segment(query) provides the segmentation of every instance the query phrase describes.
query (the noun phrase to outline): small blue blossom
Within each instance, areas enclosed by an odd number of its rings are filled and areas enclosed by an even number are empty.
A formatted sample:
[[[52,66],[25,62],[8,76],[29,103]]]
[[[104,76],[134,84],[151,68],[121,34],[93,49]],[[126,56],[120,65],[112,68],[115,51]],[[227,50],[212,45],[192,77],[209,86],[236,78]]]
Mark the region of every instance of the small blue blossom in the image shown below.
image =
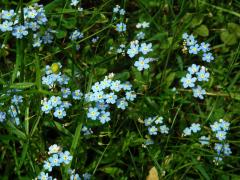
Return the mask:
[[[39,180],[52,180],[52,177],[47,175],[49,174],[47,173],[41,172],[39,176],[36,178]]]
[[[64,119],[62,118],[66,116],[66,112],[64,108],[62,107],[57,107],[54,112],[53,114],[54,116],[55,117],[59,119]]]
[[[201,130],[200,124],[198,123],[192,123],[190,128],[193,133],[195,133]]]
[[[108,104],[112,103],[110,104],[115,104],[117,99],[117,95],[116,95],[113,93],[108,93],[110,94],[106,94],[105,99],[106,97],[106,101]]]
[[[1,18],[7,20],[11,20],[16,14],[12,8],[11,10],[7,11],[9,10],[2,10],[1,14]]]
[[[49,161],[52,167],[56,166],[60,166],[61,162],[61,159],[59,159],[59,155],[57,154],[53,154],[49,159]]]
[[[149,135],[157,135],[157,133],[158,129],[154,126],[152,126],[148,128]]]
[[[134,66],[137,67],[138,70],[141,71],[145,69],[148,69],[149,67],[149,63],[148,65],[149,61],[149,58],[140,57],[139,60],[134,63]]]
[[[83,173],[85,174],[82,174],[84,180],[90,180],[92,175],[88,173]]]
[[[134,101],[134,100],[136,97],[136,93],[133,91],[127,91],[126,94],[126,99],[130,101]]]
[[[71,1],[70,5],[73,6],[77,6],[79,2],[79,0],[71,0]]]
[[[99,117],[100,122],[103,124],[104,124],[109,121],[110,121],[110,112],[108,112],[102,111]]]
[[[52,171],[52,166],[50,162],[48,161],[44,161],[44,166],[43,164],[44,169],[50,172]]]
[[[221,141],[222,141],[226,139],[226,134],[228,134],[224,131],[217,131],[216,136],[216,138]]]
[[[73,174],[70,176],[70,180],[81,180],[81,179],[79,175],[80,174],[75,173],[77,174]]]
[[[144,120],[145,126],[150,126],[154,121],[155,120],[151,117],[148,118]]]
[[[69,164],[71,161],[73,157],[71,155],[69,151],[64,151],[66,152],[62,152],[58,155],[60,155],[60,159],[62,159],[60,161],[66,164]]]
[[[156,117],[155,122],[155,124],[162,124],[163,122],[163,117]]]
[[[25,26],[19,25],[20,26],[16,26],[13,28],[12,35],[14,36],[18,39],[22,39],[24,36],[28,35],[28,32]]]
[[[4,122],[6,118],[6,113],[1,111],[0,112],[0,122]]]
[[[206,68],[204,67],[202,67],[200,71],[196,73],[197,75],[198,82],[199,81],[208,81],[209,80],[209,76],[210,76],[209,72],[206,72]]]
[[[122,88],[121,82],[118,80],[114,81],[112,81],[111,84],[110,89],[114,91],[119,92]]]
[[[163,134],[168,134],[169,132],[169,128],[165,125],[161,125],[160,128],[160,132]]]
[[[197,79],[194,77],[193,78],[191,74],[187,74],[185,78],[184,76],[181,80],[182,84],[183,82],[183,87],[186,88],[188,87],[193,88],[195,85],[195,83]]]
[[[63,98],[68,98],[68,97],[71,93],[70,89],[68,88],[61,88],[61,90]]]
[[[94,108],[90,107],[88,110],[88,112],[87,117],[93,120],[96,120],[100,113],[99,112],[97,108],[95,106]]]
[[[76,90],[72,93],[73,99],[78,100],[80,100],[82,98],[83,94],[80,90]]]
[[[209,143],[210,138],[205,136],[201,136],[199,139],[199,141],[201,144],[202,145],[208,145]]]
[[[21,96],[14,95],[12,99],[11,98],[11,102],[16,105],[17,105],[23,102],[23,97]]]
[[[127,51],[127,55],[128,54],[130,58],[132,58],[138,54],[139,52],[139,45],[134,43],[131,43],[130,47]]]
[[[205,90],[201,88],[202,87],[198,85],[197,88],[193,88],[192,91],[193,89],[193,96],[200,99],[204,99],[203,95],[207,94],[206,93],[206,91]]]
[[[152,51],[153,51],[152,48],[152,43],[146,44],[147,43],[142,43],[140,47],[139,51],[143,53],[142,54],[146,55],[147,54]]]
[[[188,72],[192,75],[198,72],[200,68],[200,66],[195,64],[191,64],[193,65],[190,67],[188,67]]]
[[[57,96],[51,96],[50,100],[51,104],[53,107],[57,107],[57,106],[62,104],[61,97]]]
[[[47,114],[50,113],[50,112],[52,109],[53,108],[51,102],[49,101],[44,101],[42,104],[41,109],[43,112]]]
[[[122,23],[118,23],[116,26],[116,31],[121,32],[125,32],[126,30],[126,24],[121,22]]]
[[[187,42],[187,46],[194,46],[197,42],[194,37],[193,35],[189,35],[186,41]]]
[[[190,54],[196,54],[194,55],[198,54],[199,50],[200,51],[199,45],[197,44],[190,46],[189,51]]]
[[[213,53],[204,53],[202,59],[203,61],[210,62],[213,60],[214,60],[214,58],[212,54]]]
[[[56,144],[54,144],[50,146],[48,152],[48,154],[54,154],[60,152],[61,148],[61,147]]]
[[[204,52],[208,52],[210,50],[209,46],[211,45],[208,43],[202,42],[200,45],[200,50]]]
[[[214,124],[210,125],[211,128],[213,132],[217,132],[217,131],[221,130],[221,126],[219,122],[214,122]]]
[[[82,33],[78,30],[74,30],[76,31],[73,31],[69,38],[71,39],[69,40],[75,41],[80,39],[83,38],[83,33]]]
[[[145,33],[143,32],[139,32],[136,36],[138,40],[144,39],[145,37]]]
[[[12,27],[13,23],[8,21],[4,21],[1,25],[0,23],[0,31],[4,32],[8,31],[12,31],[14,29]]]
[[[192,131],[191,129],[187,127],[187,129],[186,127],[183,131],[183,136],[186,136],[191,135]]]
[[[118,100],[117,103],[117,107],[123,110],[125,110],[128,105],[128,103],[125,98],[122,98]]]

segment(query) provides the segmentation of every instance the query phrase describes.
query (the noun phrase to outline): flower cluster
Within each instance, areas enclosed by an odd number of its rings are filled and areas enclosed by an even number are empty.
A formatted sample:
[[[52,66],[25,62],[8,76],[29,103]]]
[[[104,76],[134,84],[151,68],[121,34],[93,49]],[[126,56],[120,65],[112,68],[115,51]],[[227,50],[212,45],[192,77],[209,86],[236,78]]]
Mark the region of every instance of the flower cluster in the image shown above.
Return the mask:
[[[99,120],[103,124],[111,120],[110,115],[109,109],[111,105],[116,104],[117,108],[124,110],[125,110],[128,105],[128,101],[132,102],[136,98],[136,94],[132,89],[132,85],[128,82],[122,83],[118,80],[113,80],[114,75],[110,74],[109,76],[105,76],[104,80],[100,82],[96,82],[92,87],[92,91],[86,94],[85,95],[85,99],[87,102],[91,102],[91,106],[88,109],[87,117],[93,120]],[[122,98],[121,95],[125,95]]]
[[[201,129],[200,124],[198,123],[192,123],[190,127],[186,127],[183,131],[183,136],[187,136],[193,134],[191,133],[196,133],[200,131]]]
[[[122,21],[123,17],[125,14],[125,10],[118,5],[116,5],[113,9],[113,14],[114,12],[113,19],[115,20],[117,19],[116,15],[119,14],[120,16],[120,21]],[[122,22],[120,22],[116,24],[116,31],[121,32],[125,32],[126,30],[126,24]]]
[[[70,175],[70,180],[81,180],[81,178],[79,174],[74,172],[76,171],[75,170],[69,169],[69,171],[68,171]],[[82,174],[82,176],[83,180],[90,180],[92,176],[92,175],[88,173],[86,173]]]
[[[69,38],[70,38],[71,41],[76,41],[83,38],[83,33],[82,33],[78,30],[76,30],[72,32]]]
[[[1,22],[0,27],[0,31],[5,32],[11,32],[13,36],[17,38],[17,39],[21,39],[26,36],[28,35],[30,30],[34,32],[35,32],[40,29],[40,26],[46,24],[48,20],[45,14],[45,11],[42,5],[39,5],[35,3],[33,6],[29,6],[24,8],[23,11],[23,16],[24,18],[25,19],[21,20],[21,12],[15,13],[14,10],[3,10],[0,14],[1,19],[0,17]],[[21,23],[24,22],[24,24]]]
[[[218,120],[220,121],[215,121],[211,126],[210,124],[211,129],[214,133],[216,138],[220,141],[222,142],[220,143],[215,143],[215,147],[214,148],[218,155],[215,159],[216,163],[218,161],[222,161],[222,157],[219,156],[228,156],[232,153],[230,147],[228,143],[224,142],[226,139],[227,134],[229,130],[230,124],[230,123],[222,119]]]
[[[67,85],[69,81],[69,77],[63,74],[62,74],[60,70],[61,70],[62,66],[60,63],[53,63],[50,67],[48,64],[45,68],[44,76],[42,76],[42,84],[46,85],[51,89],[55,87],[57,85],[61,86],[66,85]]]
[[[169,132],[169,128],[164,124],[163,123],[163,117],[159,116],[161,117],[156,116],[154,117],[149,117],[144,120],[144,123],[147,128],[148,126],[148,131],[149,135],[157,135],[159,131],[162,134],[168,134]],[[158,126],[160,127],[157,127]]]
[[[88,126],[83,126],[81,130],[81,131],[83,134],[84,135],[88,135],[93,134],[93,133],[92,129],[87,127]]]
[[[49,28],[42,34],[39,32],[38,32],[34,34],[33,35],[33,42],[32,46],[35,47],[39,47],[43,44],[50,44],[52,43],[54,38],[53,34],[57,33],[56,32],[56,31]]]
[[[45,159],[44,164],[43,166],[44,170],[48,172],[52,172],[52,169],[55,167],[60,167],[61,165],[65,165],[70,163],[71,162],[73,157],[71,155],[69,151],[65,151],[63,152],[61,147],[55,144],[49,147],[48,155],[49,153],[50,157],[46,160]],[[43,170],[38,177],[39,180],[52,179],[52,176],[48,176],[48,173],[45,173]]]
[[[12,96],[11,100],[11,104],[8,108],[7,112],[1,111],[0,112],[0,122],[4,122],[7,118],[8,117],[9,117],[11,121],[17,125],[21,124],[20,123],[20,119],[19,116],[21,112],[21,106],[23,102],[23,96],[19,95],[16,95],[17,92],[21,92],[21,90],[17,89],[11,89],[13,90],[8,90],[7,93],[2,95],[3,96]],[[1,102],[0,107],[4,105],[4,103],[2,103]],[[11,95],[14,94],[13,96]]]
[[[191,88],[193,92],[193,96],[200,99],[204,99],[204,94],[205,96],[206,92],[201,86],[196,84],[196,82],[205,82],[209,81],[210,74],[205,66],[195,65],[197,64],[192,64],[192,65],[188,67],[188,72],[185,77],[181,78],[181,81],[184,88]],[[211,46],[207,43],[202,42],[199,46],[193,35],[189,35],[185,32],[182,37],[183,37],[184,41],[184,46],[183,50],[185,51],[189,50],[189,54],[197,55],[198,54],[202,56],[202,60],[207,62],[211,62],[214,58],[210,52],[209,53],[210,48],[208,47]]]
[[[127,53],[130,58],[133,58],[137,56],[138,60],[136,62],[135,60],[134,66],[140,71],[144,71],[142,70],[147,69],[150,67],[149,64],[151,62],[155,60],[152,58],[146,57],[149,53],[153,51],[152,47],[152,43],[140,42],[145,38],[145,34],[143,31],[139,31],[136,36],[136,40],[131,41],[128,50],[127,48]],[[135,26],[139,29],[144,29],[149,27],[149,23],[145,22],[141,23],[139,23]]]
[[[41,109],[44,113],[49,114],[53,109],[54,113],[53,111],[54,118],[55,117],[59,119],[63,119],[66,115],[66,109],[71,108],[69,107],[73,105],[68,101],[63,99],[69,98],[70,96],[75,100],[81,100],[82,96],[83,96],[82,92],[78,89],[72,92],[71,92],[70,88],[64,87],[62,86],[64,85],[68,85],[69,81],[69,77],[61,73],[60,70],[62,66],[60,63],[53,63],[50,68],[48,64],[45,69],[45,73],[43,77],[42,78],[42,84],[48,85],[47,86],[52,89],[59,87],[61,88],[61,96],[52,96],[49,98],[44,98],[41,103],[42,105]]]
[[[208,62],[210,62],[215,59],[214,58],[211,52],[209,52],[210,50],[210,44],[208,43],[203,42],[200,44],[198,44],[197,39],[196,41],[193,35],[189,35],[186,33],[185,32],[182,36],[182,37],[184,41],[183,43],[184,47],[183,49],[188,50],[189,54],[198,55],[200,55],[201,56],[203,61]]]

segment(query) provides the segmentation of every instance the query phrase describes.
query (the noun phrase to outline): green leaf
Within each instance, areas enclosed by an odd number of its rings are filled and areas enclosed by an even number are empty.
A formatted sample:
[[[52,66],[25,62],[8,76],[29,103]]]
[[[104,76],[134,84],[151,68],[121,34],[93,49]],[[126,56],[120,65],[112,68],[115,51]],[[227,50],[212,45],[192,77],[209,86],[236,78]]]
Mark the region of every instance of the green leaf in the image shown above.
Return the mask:
[[[58,30],[56,34],[56,37],[59,39],[66,37],[67,33],[66,31],[62,30]]]
[[[17,83],[10,85],[10,88],[17,89],[25,89],[29,88],[36,85],[34,84],[36,83],[27,82],[23,82],[25,83]]]
[[[228,29],[230,33],[234,33],[239,39],[240,37],[240,25],[239,25],[235,23],[230,22],[229,24],[228,22]]]
[[[233,45],[237,43],[237,37],[233,34],[227,31],[225,31],[221,33],[220,36],[221,40],[227,45]]]
[[[196,16],[192,19],[191,23],[191,27],[194,28],[200,25],[201,25],[201,24],[203,20],[203,16]]]
[[[194,32],[201,36],[206,37],[209,35],[209,31],[206,25],[202,25],[200,26],[197,28],[196,28]]]

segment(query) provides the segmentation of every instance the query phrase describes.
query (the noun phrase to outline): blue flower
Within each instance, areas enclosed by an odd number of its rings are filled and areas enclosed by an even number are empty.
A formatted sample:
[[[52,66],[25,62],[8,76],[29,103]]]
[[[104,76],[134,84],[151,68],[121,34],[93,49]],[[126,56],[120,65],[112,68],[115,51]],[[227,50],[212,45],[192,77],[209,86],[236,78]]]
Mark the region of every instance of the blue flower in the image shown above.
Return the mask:
[[[134,43],[131,43],[130,47],[127,51],[127,55],[128,54],[130,58],[132,58],[138,54],[139,52],[139,45]]]
[[[73,6],[77,6],[79,2],[79,0],[71,0],[71,1],[70,5]]]
[[[153,123],[151,122],[155,122],[153,121],[156,120],[151,117],[150,117],[144,120],[144,122],[145,126],[149,126]]]
[[[66,112],[64,108],[62,107],[57,107],[55,110],[53,115],[55,115],[53,116],[59,119],[61,119],[66,116]]]
[[[117,107],[123,110],[125,110],[128,105],[128,103],[125,98],[122,98],[118,100],[117,103]]]
[[[20,26],[16,26],[13,28],[12,35],[14,36],[18,39],[22,39],[24,36],[28,35],[28,32],[25,26],[19,25]]]
[[[82,33],[78,30],[74,30],[76,31],[73,31],[69,38],[71,39],[69,40],[75,41],[80,39],[83,38],[83,33]]]
[[[201,130],[200,124],[198,123],[192,123],[190,128],[193,133],[195,133]]]
[[[187,40],[189,36],[187,33],[185,33],[182,35],[182,39]]]
[[[145,37],[145,33],[144,32],[140,32],[136,35],[138,40],[144,39]]]
[[[50,172],[52,171],[52,166],[50,162],[48,161],[44,161],[44,166],[43,164],[44,169]]]
[[[225,156],[228,156],[232,154],[232,152],[230,148],[228,143],[224,144],[224,152],[223,152]]]
[[[133,91],[127,91],[126,94],[126,99],[130,101],[134,101],[134,100],[136,97],[136,93]]]
[[[197,42],[194,37],[195,36],[192,35],[188,36],[188,37],[186,41],[187,42],[187,46],[192,46],[196,44]]]
[[[155,117],[155,124],[162,124],[163,122],[163,117]]]
[[[7,11],[9,10],[2,10],[1,14],[1,18],[7,20],[11,20],[13,16],[17,15],[16,14],[12,8],[11,10]]]
[[[199,45],[197,44],[190,46],[189,51],[190,54],[196,54],[194,55],[198,54],[199,50],[200,51]]]
[[[219,143],[215,143],[214,149],[216,150],[218,154],[221,154],[221,152],[223,149],[223,145]]]
[[[191,74],[187,74],[185,78],[184,76],[181,80],[182,84],[183,82],[183,87],[186,88],[188,87],[193,88],[195,85],[195,83],[197,79],[196,78],[191,76]]]
[[[121,82],[118,80],[114,81],[112,81],[111,84],[110,89],[114,91],[119,92],[122,88]]]
[[[210,125],[211,128],[213,132],[217,132],[217,131],[221,130],[221,126],[220,123],[216,122],[213,123],[215,124]]]
[[[99,114],[98,108],[94,107],[95,108],[90,107],[88,110],[88,112],[87,117],[93,120],[96,120],[100,113]]]
[[[188,67],[188,72],[192,75],[198,72],[200,67],[199,65],[194,64],[193,63],[191,67]]]
[[[189,129],[188,127],[184,129],[183,132],[183,136],[186,136],[191,135],[192,131],[190,127]]]
[[[142,43],[140,48],[139,51],[143,52],[141,53],[145,55],[152,51],[153,51],[152,48],[152,43],[146,44],[147,43]]]
[[[209,80],[209,76],[210,76],[209,72],[206,72],[206,68],[204,67],[202,67],[200,71],[196,73],[197,75],[198,82],[199,81],[208,81]]]
[[[122,86],[123,90],[128,91],[130,91],[132,88],[132,86],[130,82],[128,81],[122,84]]]
[[[51,96],[50,100],[48,101],[50,101],[52,106],[54,107],[58,107],[57,106],[62,104],[61,97],[57,96]]]
[[[18,105],[18,104],[23,102],[23,97],[21,96],[14,95],[12,99],[11,100],[12,103],[16,105]]]
[[[226,139],[226,134],[228,134],[224,131],[217,131],[216,136],[217,139],[221,141]]]
[[[99,117],[100,122],[103,124],[109,121],[110,121],[110,112],[108,112],[102,111]]]
[[[201,51],[206,52],[210,50],[209,46],[211,45],[208,43],[206,43],[202,42],[200,46],[200,50],[203,50]]]
[[[106,101],[108,104],[112,103],[110,104],[115,104],[117,99],[117,95],[116,95],[113,93],[108,93],[110,94],[106,94],[105,99],[106,97]]]
[[[84,180],[90,180],[92,175],[88,173],[83,173],[85,174],[82,174]]]
[[[49,161],[52,167],[56,166],[60,166],[61,162],[61,158],[60,160],[58,154],[53,154],[49,159]]]
[[[119,12],[120,15],[125,15],[125,10],[124,9],[120,9]]]
[[[126,30],[126,24],[121,22],[122,23],[118,23],[116,26],[116,31],[121,32],[125,32]]]
[[[207,94],[206,93],[206,91],[205,90],[201,88],[202,87],[198,85],[197,88],[193,88],[192,91],[193,89],[193,96],[197,98],[204,99],[203,95]]]
[[[201,136],[199,139],[199,141],[201,144],[202,145],[208,145],[209,143],[210,138],[205,136]]]
[[[148,128],[149,135],[157,135],[157,133],[158,129],[154,126],[152,126]]]
[[[73,157],[71,155],[69,151],[65,151],[64,153],[62,152],[58,155],[60,155],[61,162],[66,163],[64,164],[69,164]]]
[[[41,172],[39,176],[38,177],[37,176],[38,180],[52,180],[52,177],[47,175],[49,174],[47,173]]]
[[[94,94],[95,98],[94,98],[96,102],[104,102],[105,95],[103,91],[98,91],[100,92],[95,92]]]
[[[0,23],[0,29],[2,32],[11,31],[14,29],[12,27],[13,23],[8,21],[4,21],[1,25]]]
[[[61,88],[61,90],[63,98],[68,98],[68,97],[71,93],[70,89],[68,88]]]
[[[222,119],[220,119],[219,122],[220,123],[220,127],[221,127],[223,131],[228,131],[230,126],[230,123],[225,121]]]
[[[52,109],[53,108],[51,102],[49,101],[44,101],[42,104],[41,110],[45,113],[48,114]]]
[[[82,98],[83,94],[80,90],[76,90],[72,93],[73,99],[78,100],[80,100]]]
[[[48,152],[48,154],[54,154],[60,152],[61,148],[61,147],[56,144],[54,144],[50,146]]]
[[[0,122],[1,122],[5,121],[6,117],[6,113],[1,111],[0,112]]]
[[[163,134],[168,134],[169,132],[169,128],[165,125],[161,125],[160,128],[160,132]]]
[[[77,174],[73,174],[70,176],[70,180],[81,180],[81,179],[79,175],[80,174],[75,173]]]
[[[97,102],[96,105],[97,108],[103,111],[105,111],[109,106],[110,105],[103,103],[105,102]]]
[[[212,54],[213,53],[204,53],[202,59],[203,61],[210,62],[213,60],[214,60],[214,58]]]
[[[139,60],[134,63],[134,66],[137,67],[138,70],[141,71],[145,69],[148,69],[149,67],[149,63],[148,65],[149,61],[149,58],[144,59],[143,57],[140,57]]]

